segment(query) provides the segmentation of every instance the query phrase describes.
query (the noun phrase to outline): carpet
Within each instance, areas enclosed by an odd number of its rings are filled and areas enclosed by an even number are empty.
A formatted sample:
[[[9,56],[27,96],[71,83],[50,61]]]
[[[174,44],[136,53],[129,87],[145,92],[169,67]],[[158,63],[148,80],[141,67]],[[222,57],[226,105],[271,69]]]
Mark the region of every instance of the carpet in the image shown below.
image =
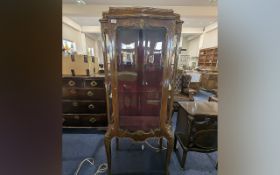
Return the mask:
[[[164,175],[164,169],[165,151],[157,151],[151,148],[143,142],[137,142],[127,139],[120,139],[120,150],[116,151],[115,146],[115,141],[112,139],[112,175]],[[73,175],[81,161],[86,158],[91,157],[95,159],[96,166],[89,165],[89,163],[85,163],[81,168],[79,175],[93,175],[97,168],[100,164],[106,162],[106,156],[104,144],[104,133],[100,132],[95,132],[89,129],[87,133],[79,132],[72,132],[64,133],[62,137],[62,162],[63,164],[62,175]],[[189,152],[187,158],[185,166],[185,170],[181,169],[175,153],[173,151],[169,167],[170,175],[216,175],[217,171],[215,168],[217,157],[217,152],[206,154],[205,153]],[[204,94],[198,93],[195,98],[198,100],[206,100],[209,98]],[[173,131],[174,131],[177,115],[175,112],[172,121]],[[151,140],[153,145],[156,146],[155,140]],[[142,150],[143,144],[144,146],[144,150]]]

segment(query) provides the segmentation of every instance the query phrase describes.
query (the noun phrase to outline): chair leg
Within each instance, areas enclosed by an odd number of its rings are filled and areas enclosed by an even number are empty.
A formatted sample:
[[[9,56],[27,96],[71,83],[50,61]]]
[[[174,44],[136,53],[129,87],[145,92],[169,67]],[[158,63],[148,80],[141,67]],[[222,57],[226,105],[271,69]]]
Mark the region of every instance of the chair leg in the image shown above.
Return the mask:
[[[187,156],[187,151],[184,150],[183,152],[182,159],[180,163],[181,164],[181,168],[185,169],[185,164]]]
[[[163,146],[162,147],[163,143],[163,137],[160,137],[159,142],[159,149],[162,150]]]
[[[177,149],[177,146],[176,148],[177,144],[177,138],[178,137],[174,136],[174,151],[178,150]]]
[[[181,156],[176,146],[177,142],[177,138],[175,135],[174,140],[174,151],[178,160],[179,163],[182,169],[184,169],[185,162],[187,157],[187,150],[184,150],[182,147],[183,151],[183,155]]]
[[[119,150],[119,139],[120,138],[116,137],[116,150]]]
[[[218,162],[216,162],[216,164],[215,168],[218,169]]]
[[[110,130],[109,132],[107,131],[106,135],[105,133],[104,141],[107,158],[108,170],[108,175],[111,175],[111,141],[112,137],[110,135]]]

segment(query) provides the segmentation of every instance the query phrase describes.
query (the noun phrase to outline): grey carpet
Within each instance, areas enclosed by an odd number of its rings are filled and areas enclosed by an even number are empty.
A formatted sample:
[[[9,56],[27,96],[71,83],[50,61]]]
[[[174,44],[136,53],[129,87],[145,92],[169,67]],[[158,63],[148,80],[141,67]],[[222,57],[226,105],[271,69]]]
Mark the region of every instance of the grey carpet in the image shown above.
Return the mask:
[[[112,142],[112,173],[115,175],[163,175],[165,155],[165,151],[158,152],[152,149],[143,143],[137,143],[127,139],[120,139],[120,150],[116,152],[114,139]],[[62,175],[73,175],[79,164],[84,158],[93,157],[96,162],[96,166],[93,166],[86,162],[82,167],[79,175],[93,175],[99,164],[106,162],[106,158],[104,144],[103,145],[104,134],[100,133],[95,134],[91,133],[90,134],[64,133],[62,139],[63,147],[62,158],[63,164]],[[182,170],[174,152],[173,152],[169,167],[170,175],[216,175],[217,173],[215,166],[217,158],[217,154],[216,152],[208,154],[193,152],[189,152],[185,166],[185,170]],[[204,94],[198,93],[195,98],[198,100],[205,100],[209,98]],[[176,121],[177,114],[175,113],[172,119],[173,130],[174,129]],[[140,148],[144,145],[144,151]]]

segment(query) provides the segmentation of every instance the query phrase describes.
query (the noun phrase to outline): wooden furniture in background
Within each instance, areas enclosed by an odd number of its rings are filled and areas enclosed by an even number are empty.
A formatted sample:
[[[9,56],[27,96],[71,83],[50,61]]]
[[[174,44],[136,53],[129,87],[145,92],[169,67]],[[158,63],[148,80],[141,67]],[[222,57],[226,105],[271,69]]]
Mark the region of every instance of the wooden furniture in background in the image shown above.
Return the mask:
[[[99,68],[98,59],[97,57],[85,55],[77,54],[69,54],[63,53],[62,58],[62,74],[66,76],[72,76],[70,75],[81,76],[93,76],[98,73]]]
[[[218,97],[216,96],[209,96],[208,101],[211,102],[218,102]]]
[[[193,151],[207,153],[217,151],[217,122],[218,104],[214,102],[195,101],[197,102],[179,102],[180,107],[179,109],[176,127],[175,133],[175,137],[174,148],[178,159],[182,168],[184,168],[185,163],[187,156],[187,151]],[[177,140],[183,152],[183,156],[180,156],[177,146]]]
[[[111,174],[111,139],[115,137],[119,138],[124,137],[128,137],[138,141],[143,141],[151,137],[156,137],[162,139],[164,137],[168,140],[165,169],[167,173],[173,147],[174,139],[171,129],[170,119],[172,110],[174,82],[177,66],[178,48],[177,48],[180,38],[182,22],[178,14],[174,14],[172,10],[149,8],[127,8],[110,8],[108,12],[103,13],[103,17],[100,21],[102,34],[104,45],[104,65],[106,77],[107,99],[112,95],[112,109],[109,105],[107,110],[111,112],[108,128],[104,139],[107,156],[108,166],[108,173]]]
[[[186,94],[184,93],[182,93],[182,78],[184,75],[183,70],[179,69],[178,68],[176,75],[175,82],[174,95],[173,110],[172,117],[174,112],[178,112],[179,106],[178,102],[183,101],[194,101],[193,94],[195,93],[189,93],[189,88],[190,82],[186,82],[187,86],[188,89]]]
[[[217,54],[218,50],[217,48],[204,48],[206,49],[201,49],[199,52],[198,67],[201,69],[216,69],[218,64],[218,58]]]
[[[97,76],[93,77],[81,76],[77,77],[69,76],[65,76],[62,78],[63,82],[62,92],[63,120],[63,128],[93,128],[102,129],[102,130],[106,129],[107,124],[106,101],[105,95],[104,76]]]
[[[218,73],[216,72],[202,72],[201,75],[201,86],[200,88],[204,90],[211,91],[218,89]]]
[[[211,102],[211,101],[214,102],[218,102],[218,89],[214,89],[213,88],[212,93],[215,95],[209,96],[208,101]]]

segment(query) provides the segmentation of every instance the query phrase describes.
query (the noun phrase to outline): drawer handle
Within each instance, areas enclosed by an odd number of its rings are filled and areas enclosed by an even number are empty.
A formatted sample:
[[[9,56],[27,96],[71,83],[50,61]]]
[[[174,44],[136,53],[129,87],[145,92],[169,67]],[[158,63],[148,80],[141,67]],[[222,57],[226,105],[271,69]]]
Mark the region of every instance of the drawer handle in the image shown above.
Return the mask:
[[[93,92],[92,91],[88,91],[87,94],[89,96],[93,96]]]
[[[96,122],[96,119],[93,117],[89,119],[89,122],[94,123]]]
[[[93,104],[91,104],[87,107],[90,109],[94,109],[95,108]]]
[[[92,84],[90,85],[94,87],[97,86],[97,82],[95,81],[93,81],[89,84]]]
[[[69,86],[75,86],[76,82],[75,84],[75,81],[71,80],[68,82]]]
[[[77,115],[76,116],[75,114],[74,119],[79,120],[80,117]]]
[[[72,104],[75,108],[76,107],[78,106],[78,102],[72,102]]]

